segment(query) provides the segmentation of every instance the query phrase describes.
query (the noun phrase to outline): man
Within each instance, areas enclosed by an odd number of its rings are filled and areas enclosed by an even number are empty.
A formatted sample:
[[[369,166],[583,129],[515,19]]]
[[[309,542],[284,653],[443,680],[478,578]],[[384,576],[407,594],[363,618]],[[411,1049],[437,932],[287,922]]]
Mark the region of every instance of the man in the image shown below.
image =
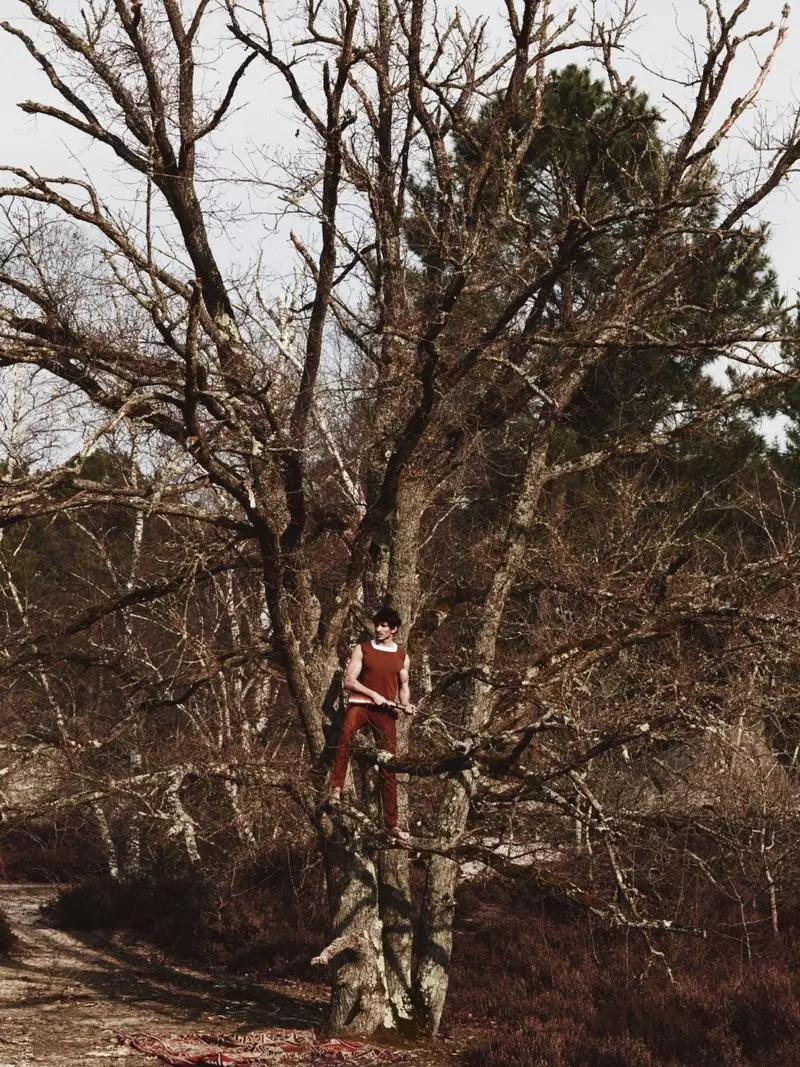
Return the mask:
[[[353,647],[345,670],[344,685],[349,694],[344,723],[334,758],[330,781],[330,804],[339,805],[349,760],[352,737],[367,725],[371,728],[380,748],[394,754],[396,750],[396,722],[398,709],[410,715],[417,709],[410,701],[409,674],[410,661],[405,649],[396,643],[395,637],[401,624],[400,616],[392,608],[384,607],[373,616],[376,638]],[[389,832],[396,840],[405,841],[409,839],[409,834],[398,826],[397,787],[395,773],[380,767],[384,821]]]

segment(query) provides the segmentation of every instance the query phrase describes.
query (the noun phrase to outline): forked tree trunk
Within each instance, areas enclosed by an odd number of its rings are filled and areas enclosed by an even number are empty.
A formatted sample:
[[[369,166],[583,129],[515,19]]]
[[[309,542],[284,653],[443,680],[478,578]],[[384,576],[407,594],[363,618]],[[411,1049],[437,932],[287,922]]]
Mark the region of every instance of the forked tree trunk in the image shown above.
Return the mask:
[[[381,1028],[394,1026],[394,1018],[388,992],[378,885],[378,860],[375,852],[365,846],[359,825],[345,815],[335,818],[331,832],[319,838],[324,862],[329,906],[329,944],[314,962],[328,966],[331,984],[331,995],[328,1024],[331,1032],[367,1036]],[[318,689],[322,693],[321,679],[331,676],[332,661],[309,665]],[[362,790],[367,814],[375,818],[376,813],[370,811],[366,790]],[[320,696],[320,709],[326,698]],[[323,782],[318,782],[318,789],[324,789]]]
[[[346,826],[336,826],[337,838],[326,843],[325,852],[331,919],[331,943],[318,960],[331,966],[332,982],[330,1025],[336,1031],[367,1035],[380,1027],[408,1029],[412,1025],[414,998],[412,987],[413,913],[409,879],[408,854],[403,849],[386,848],[371,856],[364,850],[357,836],[349,834]],[[377,601],[388,598],[405,620],[409,620],[417,598],[418,530],[425,497],[420,487],[409,483],[401,487],[397,511],[391,529],[378,530],[364,572],[365,598]],[[408,750],[409,721],[403,716],[398,722],[398,750]],[[373,822],[380,824],[381,814],[377,803],[370,804],[364,789],[364,803]],[[406,792],[401,781],[398,792],[401,819],[407,819]]]
[[[376,861],[352,839],[336,843],[329,839],[324,845],[326,872],[331,907],[332,925],[330,944],[315,961],[329,965],[332,985],[329,1024],[332,1032],[368,1036],[380,1028],[393,1026],[393,1017],[388,995],[382,936],[383,930],[379,909]]]
[[[379,912],[382,930],[382,942],[388,1001],[393,1025],[403,1032],[412,1026],[413,1002],[411,993],[413,941],[412,907],[407,852],[396,848],[383,848],[378,850],[375,858],[377,878]],[[360,794],[364,810],[375,826],[382,826],[383,820],[380,779],[376,772],[364,773],[356,770],[355,777],[360,779]],[[398,804],[401,826],[405,822],[407,805],[407,791],[398,782]],[[408,733],[401,720],[398,724],[398,734]]]

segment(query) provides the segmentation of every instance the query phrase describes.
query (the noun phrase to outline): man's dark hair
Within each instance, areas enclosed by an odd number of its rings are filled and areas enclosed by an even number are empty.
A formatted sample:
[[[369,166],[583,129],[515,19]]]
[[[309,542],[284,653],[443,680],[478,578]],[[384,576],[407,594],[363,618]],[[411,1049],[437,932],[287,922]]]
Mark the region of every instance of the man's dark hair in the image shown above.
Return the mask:
[[[372,622],[376,625],[381,622],[388,624],[392,629],[399,629],[402,622],[401,618],[397,612],[392,608],[387,606],[382,606],[372,617]]]

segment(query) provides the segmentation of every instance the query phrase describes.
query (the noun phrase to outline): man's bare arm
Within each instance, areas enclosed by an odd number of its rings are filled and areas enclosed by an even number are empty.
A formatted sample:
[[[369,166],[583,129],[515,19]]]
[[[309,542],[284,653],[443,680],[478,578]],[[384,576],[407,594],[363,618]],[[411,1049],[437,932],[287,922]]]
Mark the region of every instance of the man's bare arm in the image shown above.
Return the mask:
[[[416,707],[411,703],[410,692],[410,660],[408,655],[406,655],[403,667],[399,674],[400,685],[399,698],[399,702],[406,713],[411,714],[415,713]]]

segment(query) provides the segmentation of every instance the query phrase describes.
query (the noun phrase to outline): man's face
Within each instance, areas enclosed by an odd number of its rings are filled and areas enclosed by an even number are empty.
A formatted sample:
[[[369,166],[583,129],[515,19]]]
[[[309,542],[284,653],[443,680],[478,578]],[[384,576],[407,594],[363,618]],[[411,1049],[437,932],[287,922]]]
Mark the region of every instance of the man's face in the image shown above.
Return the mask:
[[[376,635],[379,642],[387,642],[392,640],[397,631],[397,627],[393,627],[388,623],[383,621],[375,622]]]

